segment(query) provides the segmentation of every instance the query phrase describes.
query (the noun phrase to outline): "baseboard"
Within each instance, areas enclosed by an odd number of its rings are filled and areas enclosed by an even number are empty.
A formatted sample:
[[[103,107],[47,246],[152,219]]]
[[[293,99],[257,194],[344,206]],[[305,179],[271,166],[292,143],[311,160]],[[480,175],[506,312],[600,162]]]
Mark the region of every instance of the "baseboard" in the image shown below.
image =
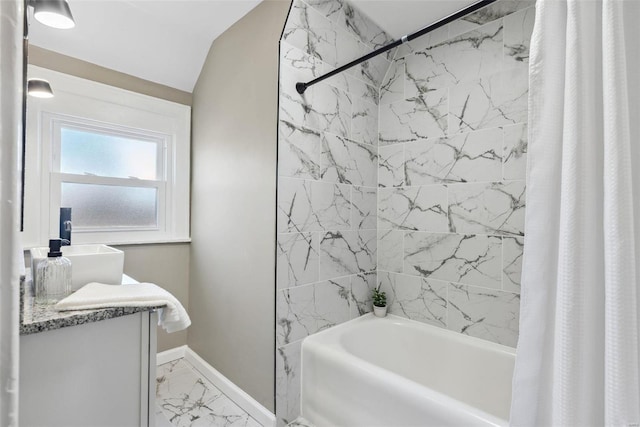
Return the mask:
[[[185,357],[186,351],[189,348],[185,345],[177,347],[156,354],[156,364],[160,365],[174,361]]]
[[[208,380],[264,427],[275,427],[276,423],[275,415],[258,402],[214,368],[187,346],[183,345],[157,354],[157,363],[158,365],[182,358],[189,362],[196,369]]]

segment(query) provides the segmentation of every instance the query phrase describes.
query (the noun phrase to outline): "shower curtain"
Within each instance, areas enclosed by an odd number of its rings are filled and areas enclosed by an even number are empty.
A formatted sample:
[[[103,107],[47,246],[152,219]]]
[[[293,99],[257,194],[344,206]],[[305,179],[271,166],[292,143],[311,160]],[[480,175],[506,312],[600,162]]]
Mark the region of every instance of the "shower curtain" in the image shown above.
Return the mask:
[[[538,0],[530,61],[528,184],[525,252],[523,264],[521,324],[513,386],[511,426],[638,426],[640,422],[639,334],[640,232],[640,2],[633,0]]]
[[[18,169],[21,136],[22,102],[23,18],[23,2],[18,0],[0,0],[0,426],[12,427],[18,425],[18,358],[19,286],[20,262],[22,250],[19,243],[19,213],[20,203],[18,195],[19,174]]]

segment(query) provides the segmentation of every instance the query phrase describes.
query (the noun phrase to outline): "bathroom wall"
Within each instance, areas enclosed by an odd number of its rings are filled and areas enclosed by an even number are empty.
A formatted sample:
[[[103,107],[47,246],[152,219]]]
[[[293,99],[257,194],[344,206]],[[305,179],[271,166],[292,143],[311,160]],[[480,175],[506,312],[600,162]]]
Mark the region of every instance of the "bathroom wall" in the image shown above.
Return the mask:
[[[511,346],[517,345],[521,262],[524,241],[525,181],[527,130],[528,52],[534,17],[534,2],[503,0],[399,48],[380,91],[378,193],[378,282],[387,293],[391,313]]]
[[[300,344],[305,337],[370,311],[372,288],[376,286],[376,239],[378,89],[390,64],[389,57],[382,56],[309,88],[302,96],[295,91],[295,82],[308,80],[365,54],[390,41],[390,37],[371,21],[348,3],[336,0],[294,0],[280,43],[280,82],[278,160],[276,339],[276,415],[280,426],[295,419],[299,414],[300,380]]]
[[[189,313],[189,243],[166,243],[164,244],[115,246],[125,253],[124,272],[139,281],[154,283],[173,294]],[[159,352],[187,344],[187,337],[188,329],[169,334],[158,326],[158,348]]]
[[[188,296],[189,278],[189,243],[172,243],[170,244],[152,244],[115,246],[125,252],[124,272],[139,281],[155,283],[172,293],[189,312]],[[186,105],[191,105],[191,94],[109,69],[84,61],[34,46],[29,46],[29,63],[35,65],[79,77]],[[159,327],[158,332],[158,352],[187,344],[187,330],[169,334]],[[28,251],[25,254],[28,267],[30,261]]]
[[[278,41],[287,15],[289,1],[264,1],[214,41],[193,93],[192,128],[192,233],[189,302],[193,323],[188,332],[188,345],[214,367],[267,408],[274,410],[274,328],[276,167],[278,70]]]
[[[191,93],[186,92],[120,72],[36,46],[30,44],[28,53],[29,59],[29,64],[35,65],[82,78],[106,84],[112,86],[190,106],[193,99]]]

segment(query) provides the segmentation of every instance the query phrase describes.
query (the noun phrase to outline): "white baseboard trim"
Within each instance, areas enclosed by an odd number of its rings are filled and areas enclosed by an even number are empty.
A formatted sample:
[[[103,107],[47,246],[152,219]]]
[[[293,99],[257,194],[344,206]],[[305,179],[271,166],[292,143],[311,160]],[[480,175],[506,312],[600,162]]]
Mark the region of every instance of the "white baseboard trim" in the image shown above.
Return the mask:
[[[183,358],[190,363],[208,380],[264,427],[276,427],[276,421],[275,415],[258,402],[214,368],[187,346],[177,347],[157,354],[157,365],[167,363],[178,359]]]
[[[160,365],[174,361],[185,357],[186,351],[188,348],[187,345],[176,347],[156,354],[156,365]]]

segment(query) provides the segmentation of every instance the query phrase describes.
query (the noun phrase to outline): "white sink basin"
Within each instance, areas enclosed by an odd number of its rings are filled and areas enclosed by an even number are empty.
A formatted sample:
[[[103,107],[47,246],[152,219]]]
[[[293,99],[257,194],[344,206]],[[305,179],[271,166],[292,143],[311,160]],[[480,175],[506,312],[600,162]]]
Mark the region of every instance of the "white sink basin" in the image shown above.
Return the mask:
[[[101,244],[93,244],[89,245],[74,245],[62,247],[63,256],[69,259],[72,265],[72,278],[71,289],[74,291],[91,282],[96,282],[115,285],[121,284],[122,280],[124,259],[124,253],[117,249]],[[41,260],[46,259],[49,251],[48,247],[31,248],[31,265],[35,284],[36,265]]]

